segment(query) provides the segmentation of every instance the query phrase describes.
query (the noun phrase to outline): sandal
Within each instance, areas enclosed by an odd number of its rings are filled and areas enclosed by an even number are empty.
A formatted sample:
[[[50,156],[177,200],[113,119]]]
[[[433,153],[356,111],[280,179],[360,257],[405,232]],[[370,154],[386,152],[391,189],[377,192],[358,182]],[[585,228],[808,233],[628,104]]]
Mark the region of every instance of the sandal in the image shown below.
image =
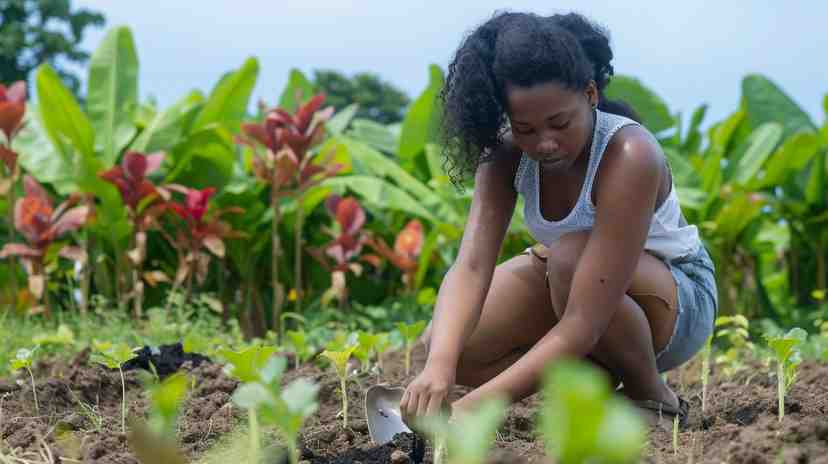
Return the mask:
[[[679,404],[678,408],[673,407],[668,404],[659,401],[651,400],[643,400],[633,401],[634,405],[642,409],[658,412],[659,418],[666,416],[672,418],[679,417],[679,426],[684,429],[687,425],[689,414],[689,403],[679,396],[677,396]]]

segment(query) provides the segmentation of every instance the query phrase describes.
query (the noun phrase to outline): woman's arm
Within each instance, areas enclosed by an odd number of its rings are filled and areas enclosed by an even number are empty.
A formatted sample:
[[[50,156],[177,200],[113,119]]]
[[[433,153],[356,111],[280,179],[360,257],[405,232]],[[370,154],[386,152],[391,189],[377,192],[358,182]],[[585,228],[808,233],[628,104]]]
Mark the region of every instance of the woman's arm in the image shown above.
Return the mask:
[[[474,196],[457,258],[442,282],[433,315],[428,358],[424,370],[410,383],[402,397],[400,405],[405,420],[439,411],[455,381],[457,364],[465,343],[479,321],[483,304],[490,284],[503,239],[512,216],[517,195],[512,185],[519,158],[508,138],[493,160],[479,165],[476,174]]]
[[[552,361],[565,357],[582,358],[591,352],[606,329],[629,286],[645,242],[654,210],[661,177],[662,156],[656,141],[643,129],[636,127],[620,129],[608,147],[600,166],[600,187],[597,191],[597,209],[594,227],[576,268],[565,312],[559,323],[553,328],[528,352],[505,371],[459,400],[453,406],[457,409],[466,409],[493,393],[507,394],[515,402],[538,390],[545,367]]]
[[[464,345],[479,320],[484,300],[489,288],[499,252],[513,213],[517,195],[512,184],[519,159],[510,152],[511,145],[500,149],[505,151],[504,156],[496,156],[494,160],[480,165],[476,174],[473,199],[457,258],[444,279],[437,298],[432,325],[432,334],[427,364],[438,364],[455,368]]]

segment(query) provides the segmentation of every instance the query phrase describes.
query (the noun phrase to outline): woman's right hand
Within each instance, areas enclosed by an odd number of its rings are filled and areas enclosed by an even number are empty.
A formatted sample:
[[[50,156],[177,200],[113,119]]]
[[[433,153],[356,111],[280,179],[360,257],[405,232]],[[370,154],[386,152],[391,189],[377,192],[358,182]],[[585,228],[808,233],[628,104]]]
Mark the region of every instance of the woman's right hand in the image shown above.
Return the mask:
[[[400,403],[400,409],[403,420],[410,428],[416,421],[418,417],[437,414],[441,409],[448,408],[447,399],[454,385],[456,376],[456,368],[447,366],[427,364],[423,371],[409,384],[404,393]]]

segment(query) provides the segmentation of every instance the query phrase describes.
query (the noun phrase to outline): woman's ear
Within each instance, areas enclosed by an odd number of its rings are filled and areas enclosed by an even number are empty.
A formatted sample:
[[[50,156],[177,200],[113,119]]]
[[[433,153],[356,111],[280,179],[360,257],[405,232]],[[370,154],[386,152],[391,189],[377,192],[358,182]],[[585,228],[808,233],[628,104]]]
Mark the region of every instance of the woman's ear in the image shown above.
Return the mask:
[[[599,94],[596,82],[594,80],[590,80],[584,92],[587,98],[588,102],[592,108],[596,108],[599,103]]]

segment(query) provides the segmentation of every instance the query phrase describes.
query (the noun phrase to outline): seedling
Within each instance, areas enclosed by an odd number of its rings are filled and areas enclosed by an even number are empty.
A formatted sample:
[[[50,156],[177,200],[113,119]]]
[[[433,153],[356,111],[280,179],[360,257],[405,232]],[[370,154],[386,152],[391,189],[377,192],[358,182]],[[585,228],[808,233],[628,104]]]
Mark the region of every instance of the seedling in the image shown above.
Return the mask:
[[[363,371],[367,371],[370,365],[371,359],[375,356],[376,350],[376,346],[378,343],[380,338],[378,334],[374,334],[367,332],[359,332],[358,337],[359,346],[357,350],[354,351],[354,355],[360,362],[363,368]]]
[[[357,348],[357,346],[352,346],[341,351],[333,351],[325,350],[321,355],[331,360],[337,374],[340,379],[340,386],[342,394],[342,402],[343,428],[348,429],[348,403],[347,390],[348,370],[347,368],[350,357]]]
[[[443,445],[435,445],[435,460],[435,464],[441,461],[447,464],[480,464],[484,463],[496,436],[496,432],[505,417],[507,401],[499,397],[494,397],[483,402],[472,412],[458,414],[456,418],[449,419],[445,414],[424,417],[418,421],[420,427],[432,436],[434,443]],[[438,454],[442,458],[443,454],[436,451],[444,446],[448,458],[438,460]]]
[[[400,323],[396,324],[397,329],[403,337],[405,341],[405,369],[406,375],[410,375],[411,361],[411,353],[417,339],[424,329],[426,324],[425,320],[410,324]]]
[[[716,357],[715,363],[724,365],[723,371],[725,376],[729,377],[746,368],[742,358],[742,352],[744,349],[753,350],[755,346],[749,340],[749,322],[743,315],[736,315],[734,316],[723,316],[716,319],[715,324],[716,329],[715,338],[722,338],[727,340],[728,348],[723,354]]]
[[[60,325],[55,333],[43,334],[38,334],[33,337],[33,341],[38,345],[46,345],[50,344],[59,345],[72,345],[75,341],[74,334],[70,328],[63,324]]]
[[[149,421],[151,430],[159,436],[175,436],[177,420],[181,403],[187,392],[189,384],[189,380],[186,375],[180,373],[176,373],[166,378],[163,382],[149,387],[149,394],[152,407]]]
[[[378,368],[378,376],[382,374],[384,371],[382,356],[391,346],[391,338],[389,333],[378,333],[378,339],[375,348],[377,360]]]
[[[707,389],[709,381],[710,364],[710,360],[712,344],[712,336],[709,336],[706,342],[702,354],[702,370],[701,374],[702,390],[702,413],[704,413],[706,409],[707,399]]]
[[[111,369],[117,368],[119,370],[122,386],[122,432],[126,434],[126,408],[125,380],[122,365],[134,357],[134,353],[128,345],[121,343],[114,345],[108,342],[94,344],[95,351],[90,358],[94,362],[101,364]]]
[[[281,390],[281,378],[287,366],[286,358],[279,357],[272,357],[262,371],[258,381],[243,384],[233,395],[233,401],[240,406],[251,411],[258,411],[261,416],[263,423],[272,425],[277,428],[286,444],[291,464],[299,463],[299,455],[297,447],[298,435],[305,420],[318,410],[317,396],[318,386],[306,379],[302,378],[296,380]],[[258,430],[250,429],[251,436],[255,435],[256,444],[252,446],[254,455],[250,462],[258,462]]]
[[[314,353],[313,346],[308,342],[307,334],[303,331],[287,331],[286,335],[290,344],[291,345],[296,356],[296,365],[297,367],[308,360]]]
[[[557,361],[547,372],[544,379],[543,396],[544,400],[540,413],[541,432],[546,444],[547,453],[563,464],[590,462],[624,463],[637,461],[646,439],[646,432],[643,421],[626,399],[612,394],[608,379],[597,369],[581,361],[571,360]]]
[[[244,350],[236,352],[229,350],[223,350],[219,353],[228,363],[224,369],[224,373],[243,382],[251,382],[256,381],[259,377],[259,371],[267,365],[269,360],[276,351],[274,347],[266,346],[255,346]]]
[[[777,374],[779,421],[781,422],[784,417],[784,399],[789,388],[795,380],[797,375],[797,369],[802,360],[798,350],[798,346],[807,340],[807,332],[799,327],[791,329],[787,334],[779,336],[766,336],[769,346],[773,351],[776,358],[777,366]]]
[[[35,348],[30,350],[25,348],[19,348],[14,359],[10,361],[10,366],[13,372],[24,368],[30,376],[36,410],[39,415],[39,407],[35,383],[31,368],[33,364],[33,357],[38,348],[37,345]]]

